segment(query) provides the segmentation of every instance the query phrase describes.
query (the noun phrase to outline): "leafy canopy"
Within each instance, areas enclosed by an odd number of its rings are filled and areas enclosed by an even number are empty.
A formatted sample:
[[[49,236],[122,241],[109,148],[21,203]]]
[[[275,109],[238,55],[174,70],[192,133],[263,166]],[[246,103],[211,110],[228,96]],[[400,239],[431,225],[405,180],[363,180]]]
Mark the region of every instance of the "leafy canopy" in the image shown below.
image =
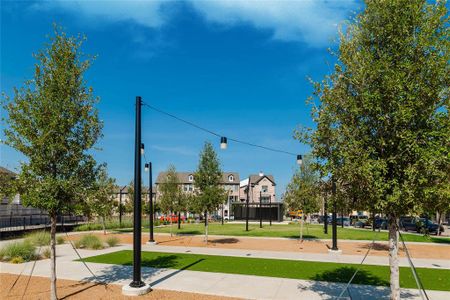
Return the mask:
[[[20,187],[21,198],[24,204],[46,210],[51,214],[70,209],[78,202],[82,201],[88,189],[95,180],[96,174],[96,162],[89,151],[101,136],[102,127],[95,105],[98,101],[91,87],[87,87],[84,78],[84,74],[92,63],[92,58],[86,56],[80,51],[84,38],[67,36],[61,29],[55,26],[54,34],[43,50],[34,55],[36,59],[34,78],[25,82],[24,86],[19,89],[15,88],[13,97],[4,96],[3,107],[9,116],[2,121],[6,121],[5,134],[5,143],[24,155],[28,160],[22,163],[17,182]]]
[[[450,131],[448,111],[450,78],[449,67],[450,56],[449,19],[445,1],[430,4],[424,0],[403,1],[366,1],[366,8],[340,35],[340,44],[336,55],[338,60],[333,73],[323,81],[315,84],[315,95],[321,102],[313,108],[313,118],[318,128],[313,132],[300,132],[297,137],[313,145],[313,155],[319,158],[322,174],[333,176],[360,205],[376,209],[393,216],[424,211],[428,198],[440,183],[448,182]]]

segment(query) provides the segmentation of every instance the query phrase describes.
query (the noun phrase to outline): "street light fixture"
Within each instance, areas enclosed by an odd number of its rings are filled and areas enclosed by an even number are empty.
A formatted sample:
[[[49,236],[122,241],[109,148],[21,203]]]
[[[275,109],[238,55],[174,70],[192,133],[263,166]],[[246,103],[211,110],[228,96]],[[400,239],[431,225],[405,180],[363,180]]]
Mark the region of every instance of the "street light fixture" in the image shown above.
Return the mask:
[[[145,147],[143,143],[141,143],[141,146],[140,151],[141,155],[144,155],[145,151],[144,149]]]
[[[149,240],[147,244],[156,244],[156,243],[154,239],[154,230],[153,221],[154,217],[153,206],[153,196],[152,175],[152,164],[150,161],[149,163],[145,163],[145,167],[144,168],[145,172],[149,172],[149,229],[150,235]]]
[[[227,149],[227,138],[225,137],[221,137],[220,142],[220,148],[224,150]]]
[[[297,164],[301,166],[303,162],[302,159],[302,155],[297,155]]]

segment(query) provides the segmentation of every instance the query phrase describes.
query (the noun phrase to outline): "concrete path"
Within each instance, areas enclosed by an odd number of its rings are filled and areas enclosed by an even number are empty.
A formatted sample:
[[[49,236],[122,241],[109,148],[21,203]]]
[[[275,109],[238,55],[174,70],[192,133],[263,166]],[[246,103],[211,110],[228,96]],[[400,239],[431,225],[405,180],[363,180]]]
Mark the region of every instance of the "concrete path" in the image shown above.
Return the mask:
[[[230,296],[248,299],[335,299],[344,288],[346,284],[314,281],[289,279],[255,276],[203,272],[184,270],[158,269],[142,267],[143,279],[157,289],[162,289],[225,296]],[[97,281],[120,284],[128,284],[132,277],[132,267],[106,264],[88,263],[89,267],[97,277],[91,275],[83,263],[74,261],[78,258],[69,244],[57,245],[57,268],[58,278],[74,280]],[[362,285],[351,285],[349,289],[352,299],[389,299],[389,288]],[[29,275],[33,266],[33,262],[22,264],[14,264],[0,263],[0,272],[7,273]],[[99,250],[80,250],[80,256],[85,257],[129,249],[131,247],[127,245]],[[49,259],[35,262],[33,275],[49,277]],[[450,292],[432,291],[426,291],[431,299],[439,300],[450,299]],[[402,298],[421,300],[418,290],[410,289],[402,289]],[[150,248],[160,251],[164,246],[144,246],[145,249]],[[344,294],[348,298],[348,293]]]

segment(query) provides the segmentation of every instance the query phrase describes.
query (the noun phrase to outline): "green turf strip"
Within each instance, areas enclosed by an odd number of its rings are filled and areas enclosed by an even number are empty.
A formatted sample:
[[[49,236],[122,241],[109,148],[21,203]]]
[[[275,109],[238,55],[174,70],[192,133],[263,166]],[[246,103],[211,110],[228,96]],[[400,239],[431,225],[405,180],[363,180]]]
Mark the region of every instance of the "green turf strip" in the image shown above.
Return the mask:
[[[248,236],[265,237],[299,238],[299,233],[300,229],[298,224],[294,224],[272,225],[273,226],[264,225],[263,228],[259,228],[259,224],[250,224],[249,231],[245,231],[245,224],[223,224],[211,223],[208,227],[209,234],[214,235]],[[388,241],[388,233],[384,231],[378,233],[368,229],[342,228],[338,226],[338,239],[353,240],[372,240],[374,236],[380,241]],[[403,233],[404,241],[417,242],[426,242],[450,244],[450,238],[446,238]],[[331,239],[331,233],[327,234],[323,233],[323,225],[310,225],[304,228],[303,237],[311,239]],[[179,231],[175,223],[172,228],[172,232],[178,234],[189,234],[200,235],[204,234],[204,224],[182,224]],[[156,227],[154,232],[170,233],[170,226]],[[120,229],[117,231],[128,232],[133,231],[130,227],[126,229]],[[143,231],[149,231],[144,226]],[[331,225],[328,230],[331,232]]]
[[[142,266],[146,267],[180,269],[186,270],[264,276],[334,282],[347,282],[351,277],[358,266],[354,264],[348,264],[302,261],[222,256],[152,252],[142,252]],[[363,265],[352,283],[384,286],[389,286],[389,268],[385,266]],[[420,268],[416,269],[426,289],[450,291],[450,270]],[[87,258],[86,262],[126,265],[132,265],[132,251],[126,250]],[[404,288],[417,288],[410,268],[400,267],[400,285]]]

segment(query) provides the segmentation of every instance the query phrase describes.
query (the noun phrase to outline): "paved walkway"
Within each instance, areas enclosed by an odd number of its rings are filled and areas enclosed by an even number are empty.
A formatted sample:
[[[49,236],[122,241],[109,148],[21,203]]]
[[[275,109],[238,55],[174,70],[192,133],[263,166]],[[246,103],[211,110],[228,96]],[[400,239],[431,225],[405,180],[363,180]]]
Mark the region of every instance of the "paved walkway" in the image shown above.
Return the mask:
[[[345,285],[340,283],[334,283],[244,275],[239,275],[181,270],[158,269],[142,267],[143,279],[157,289],[163,289],[243,298],[248,299],[332,299],[339,295]],[[58,278],[74,280],[97,281],[121,284],[129,283],[132,276],[132,268],[128,266],[88,263],[89,267],[96,275],[95,279],[82,263],[73,261],[78,258],[69,244],[57,246],[57,270]],[[350,291],[352,299],[389,299],[389,288],[362,285],[350,285]],[[0,272],[7,273],[29,275],[34,263],[30,262],[23,264],[12,264],[0,263]],[[130,245],[126,245],[100,250],[80,250],[81,257],[85,257],[129,249]],[[49,260],[41,260],[36,262],[33,274],[37,276],[49,277]],[[431,299],[439,300],[450,299],[450,292],[426,291]],[[410,289],[402,289],[402,297],[410,299],[421,299],[418,290]],[[164,246],[144,246],[145,250],[151,248],[162,252]],[[218,250],[216,249],[198,249],[199,250]]]

